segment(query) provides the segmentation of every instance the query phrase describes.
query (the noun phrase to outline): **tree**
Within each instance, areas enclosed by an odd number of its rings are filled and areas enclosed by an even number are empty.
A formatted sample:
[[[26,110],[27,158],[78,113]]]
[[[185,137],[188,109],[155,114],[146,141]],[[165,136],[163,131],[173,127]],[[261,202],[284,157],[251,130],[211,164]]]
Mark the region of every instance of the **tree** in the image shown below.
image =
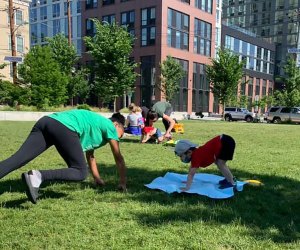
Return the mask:
[[[286,65],[285,65],[284,69],[286,77],[283,79],[284,83],[284,87],[283,90],[279,91],[279,90],[275,91],[274,95],[275,103],[278,105],[287,106],[289,107],[300,106],[300,71],[299,67],[297,67],[295,59],[289,58]]]
[[[49,47],[51,48],[52,55],[54,59],[58,62],[61,71],[67,76],[68,80],[68,96],[71,104],[73,107],[73,99],[76,95],[74,95],[74,84],[78,86],[78,84],[82,83],[84,85],[88,84],[82,81],[81,75],[82,71],[77,73],[75,67],[74,67],[79,58],[77,55],[76,50],[73,44],[69,45],[68,40],[61,32],[52,38],[47,39]],[[76,76],[76,79],[73,77]]]
[[[75,64],[79,59],[77,55],[76,50],[73,44],[69,46],[68,39],[61,33],[58,34],[52,38],[48,38],[47,41],[52,53],[53,57],[58,63],[60,67],[61,70],[65,75],[70,76],[72,72],[72,70]]]
[[[0,70],[4,69],[8,64],[4,63],[2,64],[0,64]],[[0,78],[2,78],[6,77],[4,75],[0,73]],[[0,80],[1,82],[1,79]]]
[[[64,103],[66,99],[66,95],[67,77],[60,71],[60,67],[56,60],[53,59],[51,50],[49,46],[36,46],[31,48],[30,52],[25,56],[24,63],[20,65],[19,72],[20,76],[22,77],[24,82],[31,90],[31,98],[32,104],[38,106],[36,107],[41,108],[46,105],[54,106],[58,106]]]
[[[232,97],[237,94],[237,88],[239,81],[243,75],[243,70],[244,62],[239,62],[239,57],[227,49],[220,49],[217,53],[217,58],[211,60],[213,65],[207,65],[206,71],[206,75],[208,80],[211,84],[211,88],[214,95],[219,101],[222,106],[224,111],[225,105],[229,102]]]
[[[92,57],[94,61],[92,71],[95,77],[94,80],[94,89],[97,95],[103,100],[108,102],[113,100],[117,97],[123,95],[125,91],[134,87],[135,82],[137,75],[134,71],[137,65],[136,63],[130,62],[129,57],[132,51],[133,45],[133,37],[127,32],[126,28],[118,26],[115,23],[111,24],[102,24],[98,19],[93,19],[96,29],[95,37],[85,37],[84,39],[88,52]]]
[[[73,98],[77,96],[84,102],[88,97],[90,91],[90,87],[87,79],[88,75],[88,70],[86,69],[82,69],[75,72],[74,73],[70,79],[70,80],[67,87],[68,91],[68,94],[71,99],[71,104],[73,107]]]
[[[160,64],[161,72],[161,82],[155,85],[161,91],[162,91],[167,101],[170,101],[179,90],[179,82],[182,78],[184,74],[184,71],[181,66],[175,59],[170,56],[167,56],[166,60],[165,60]]]
[[[271,95],[267,96],[263,96],[259,101],[258,99],[257,103],[254,103],[253,106],[256,106],[262,109],[263,110],[267,107],[272,105],[272,104],[274,101],[274,97]]]

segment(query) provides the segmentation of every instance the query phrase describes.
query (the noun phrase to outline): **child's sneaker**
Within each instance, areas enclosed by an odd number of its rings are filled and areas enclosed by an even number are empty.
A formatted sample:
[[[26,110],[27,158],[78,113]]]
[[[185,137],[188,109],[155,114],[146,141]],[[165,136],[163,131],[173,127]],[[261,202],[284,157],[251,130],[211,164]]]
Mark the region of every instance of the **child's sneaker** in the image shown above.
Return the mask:
[[[233,185],[229,182],[226,180],[226,183],[224,183],[219,185],[219,189],[223,189],[232,187],[235,185]]]
[[[227,178],[225,178],[219,181],[219,185],[224,185],[229,182],[225,179]],[[234,176],[233,178],[234,182],[236,182],[236,178]]]
[[[227,183],[228,181],[227,182],[226,178],[223,179],[219,181],[219,185],[223,185]]]

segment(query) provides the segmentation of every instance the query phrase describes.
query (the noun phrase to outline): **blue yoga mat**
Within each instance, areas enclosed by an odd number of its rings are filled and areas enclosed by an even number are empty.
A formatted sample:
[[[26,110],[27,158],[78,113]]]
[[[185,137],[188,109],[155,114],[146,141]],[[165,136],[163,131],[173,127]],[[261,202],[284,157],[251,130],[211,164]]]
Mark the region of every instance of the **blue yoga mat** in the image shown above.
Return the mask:
[[[207,196],[214,199],[225,199],[234,196],[234,192],[232,187],[224,189],[219,189],[219,184],[217,183],[225,177],[211,174],[199,173],[195,174],[191,188],[185,193],[189,193]],[[176,192],[181,193],[180,187],[185,187],[185,183],[181,183],[187,180],[187,174],[180,174],[169,172],[167,172],[164,177],[159,177],[153,180],[150,184],[146,184],[145,186],[151,189],[158,189],[170,194],[171,193]],[[243,187],[246,183],[241,181],[237,181],[237,185],[236,189],[239,191],[243,191]]]

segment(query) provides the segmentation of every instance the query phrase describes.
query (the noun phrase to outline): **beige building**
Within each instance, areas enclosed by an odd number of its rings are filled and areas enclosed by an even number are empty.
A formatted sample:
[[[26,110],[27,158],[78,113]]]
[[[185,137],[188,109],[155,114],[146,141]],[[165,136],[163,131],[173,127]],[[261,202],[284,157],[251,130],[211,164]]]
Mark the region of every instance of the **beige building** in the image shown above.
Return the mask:
[[[16,47],[18,57],[24,57],[25,54],[28,53],[30,47],[29,28],[29,4],[32,0],[13,0],[13,5],[15,16],[15,27],[13,31],[15,35]],[[5,60],[5,57],[12,55],[11,47],[10,34],[10,30],[8,10],[9,5],[8,0],[0,0],[0,60],[0,64],[7,63],[8,65],[4,69],[0,70],[1,75],[4,75],[4,80],[12,81],[12,64],[8,61]]]

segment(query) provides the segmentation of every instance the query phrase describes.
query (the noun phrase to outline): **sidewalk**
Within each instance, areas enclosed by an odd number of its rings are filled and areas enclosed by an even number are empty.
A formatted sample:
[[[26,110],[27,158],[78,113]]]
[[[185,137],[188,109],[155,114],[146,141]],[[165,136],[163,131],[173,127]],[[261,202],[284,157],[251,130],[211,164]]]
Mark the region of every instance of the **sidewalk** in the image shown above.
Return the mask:
[[[46,115],[52,114],[54,112],[37,112],[17,111],[0,111],[0,121],[36,121],[42,117]],[[209,120],[214,121],[221,120],[221,118],[219,117],[214,117],[206,116],[206,115],[202,118],[198,117],[200,116],[191,115],[189,120]],[[186,112],[173,112],[171,116],[172,117],[177,119],[178,120],[184,120],[187,114]],[[98,113],[103,116],[108,118],[112,116],[112,112],[108,113]],[[127,117],[128,113],[123,113],[124,116]]]

